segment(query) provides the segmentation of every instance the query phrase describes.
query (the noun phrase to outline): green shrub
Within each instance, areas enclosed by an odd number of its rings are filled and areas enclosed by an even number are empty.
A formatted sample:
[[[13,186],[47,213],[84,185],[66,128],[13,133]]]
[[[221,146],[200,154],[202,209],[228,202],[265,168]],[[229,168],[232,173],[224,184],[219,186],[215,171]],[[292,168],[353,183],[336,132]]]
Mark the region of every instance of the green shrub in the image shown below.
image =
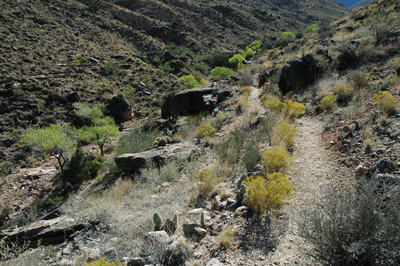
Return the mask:
[[[249,59],[255,55],[254,50],[249,47],[246,47],[245,50],[244,50],[241,52],[245,59]]]
[[[118,69],[118,65],[114,62],[107,62],[103,65],[103,69],[107,70],[108,71],[113,72]]]
[[[237,69],[240,69],[244,67],[246,65],[242,62],[246,59],[245,58],[243,55],[238,54],[234,54],[229,60],[229,63],[234,64],[235,64]]]
[[[337,101],[336,96],[332,95],[328,95],[328,96],[323,97],[320,104],[322,109],[325,110],[330,110],[337,106]]]
[[[250,70],[246,68],[239,72],[239,76],[240,80],[239,80],[238,84],[240,87],[247,86],[252,86],[254,83],[254,78]]]
[[[267,211],[276,210],[282,206],[286,204],[287,200],[290,199],[291,193],[293,191],[293,187],[288,179],[280,173],[273,173],[268,175],[266,179],[261,176],[251,177],[253,176],[247,177],[244,183],[246,187],[246,193],[244,198],[247,204],[251,210],[255,213],[259,215],[263,214]]]
[[[64,184],[67,182],[74,186],[78,186],[84,181],[93,178],[91,175],[91,169],[92,165],[88,157],[81,148],[77,148],[74,154],[71,158],[65,170],[61,175],[61,179],[63,180]]]
[[[307,30],[306,33],[313,33],[317,32],[321,24],[321,22],[319,21],[315,21],[314,24],[313,24],[309,26],[307,26]]]
[[[310,255],[327,265],[347,265],[351,266],[364,265],[400,265],[400,255],[399,242],[400,236],[400,214],[399,201],[400,197],[398,188],[384,183],[376,183],[371,180],[359,180],[357,191],[354,187],[342,186],[328,186],[322,190],[320,198],[316,197],[314,203],[304,210],[297,221],[299,235],[307,240],[311,245]]]
[[[285,173],[293,163],[295,159],[295,156],[290,156],[286,149],[279,147],[275,146],[271,148],[266,150],[262,155],[261,159],[261,163],[263,166],[266,172],[271,174],[272,173],[278,172]]]
[[[281,35],[283,40],[288,42],[292,42],[295,38],[295,34],[291,32],[282,32],[282,34]]]
[[[0,163],[0,177],[5,176],[7,176],[12,170],[12,163],[9,161],[4,161]]]
[[[378,93],[373,95],[373,99],[374,103],[375,103],[380,106],[380,107],[385,113],[389,113],[394,110],[398,106],[399,102],[399,100],[392,95],[386,91],[379,91]]]
[[[179,78],[178,77],[178,82],[182,83],[186,89],[194,88],[199,87],[200,87],[206,84],[206,81],[203,79],[199,80],[201,81],[196,80],[196,78],[191,74],[189,75],[183,76]]]
[[[337,100],[339,100],[343,102],[347,102],[352,99],[353,94],[353,90],[349,83],[340,83],[338,84],[336,84],[334,89],[337,96]]]
[[[156,129],[150,129],[149,131],[145,131],[139,127],[135,127],[137,128],[132,129],[129,134],[120,139],[118,143],[117,154],[119,155],[127,153],[137,153],[145,151],[152,149],[153,144],[156,139],[160,134]]]
[[[275,146],[281,146],[286,148],[287,149],[293,149],[295,144],[295,139],[297,132],[297,128],[296,124],[292,124],[284,121],[281,121],[281,122],[274,125],[273,130],[272,144]]]
[[[211,70],[210,74],[215,77],[224,78],[226,78],[230,76],[233,72],[234,71],[229,68],[221,67],[215,67],[215,68]]]

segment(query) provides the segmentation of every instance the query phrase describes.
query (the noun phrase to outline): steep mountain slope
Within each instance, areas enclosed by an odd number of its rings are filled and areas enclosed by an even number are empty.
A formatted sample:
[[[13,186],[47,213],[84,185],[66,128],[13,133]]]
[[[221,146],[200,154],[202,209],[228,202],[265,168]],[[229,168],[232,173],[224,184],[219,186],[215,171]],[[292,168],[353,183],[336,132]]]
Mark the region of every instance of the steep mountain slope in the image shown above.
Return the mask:
[[[193,72],[195,64],[202,59],[197,55],[206,55],[213,51],[236,51],[256,40],[269,40],[280,36],[281,32],[302,30],[315,20],[331,21],[343,16],[347,11],[333,0],[317,1],[204,1],[200,0],[192,1],[175,0],[167,1],[148,0],[128,1],[84,0],[62,1],[9,0],[0,2],[0,127],[2,152],[0,159],[17,162],[25,158],[24,152],[14,147],[19,130],[35,125],[41,126],[57,122],[71,122],[75,115],[73,104],[75,100],[106,105],[108,100],[118,93],[123,93],[136,109],[140,109],[143,117],[159,116],[160,99],[166,92],[179,89],[176,75],[184,75]],[[156,58],[164,60],[179,59],[181,66],[177,71],[160,70]],[[78,91],[79,97],[70,96]]]
[[[351,10],[353,10],[357,8],[363,7],[371,3],[373,1],[371,0],[363,0],[354,5],[349,7],[348,9]]]

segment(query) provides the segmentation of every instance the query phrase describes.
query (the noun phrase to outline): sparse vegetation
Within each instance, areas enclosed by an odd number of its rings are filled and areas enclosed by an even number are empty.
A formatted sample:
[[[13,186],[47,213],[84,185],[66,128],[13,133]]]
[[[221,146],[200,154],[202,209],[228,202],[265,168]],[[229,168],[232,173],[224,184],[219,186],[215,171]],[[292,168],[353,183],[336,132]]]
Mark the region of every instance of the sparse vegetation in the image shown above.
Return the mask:
[[[292,124],[285,121],[281,121],[281,122],[274,125],[273,130],[272,144],[275,146],[279,146],[283,147],[287,149],[293,149],[293,148],[295,144],[295,139],[297,132],[297,128],[296,124]]]
[[[226,78],[230,76],[233,72],[234,71],[229,68],[223,67],[215,67],[215,68],[211,70],[210,74],[215,77],[224,78]]]
[[[397,265],[400,260],[400,254],[397,248],[400,230],[398,201],[399,197],[398,192],[388,185],[381,185],[372,181],[362,180],[359,185],[359,189],[349,188],[340,188],[333,186],[324,189],[321,200],[316,200],[314,207],[304,211],[299,221],[299,234],[312,244],[313,249],[310,255],[320,261],[329,265]]]

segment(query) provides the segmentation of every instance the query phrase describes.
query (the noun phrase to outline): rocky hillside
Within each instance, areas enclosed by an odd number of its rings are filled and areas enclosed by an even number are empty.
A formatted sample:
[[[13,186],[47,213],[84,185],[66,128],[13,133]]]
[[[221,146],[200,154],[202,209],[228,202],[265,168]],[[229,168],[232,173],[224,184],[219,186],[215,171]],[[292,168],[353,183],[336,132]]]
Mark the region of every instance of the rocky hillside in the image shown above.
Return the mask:
[[[207,57],[213,52],[234,52],[256,40],[270,41],[280,37],[282,31],[302,31],[315,20],[330,22],[345,15],[347,11],[334,1],[240,1],[183,1],[179,0],[165,1],[102,1],[86,0],[60,1],[56,0],[48,1],[19,0],[15,1],[1,1],[0,6],[0,19],[2,26],[0,32],[0,118],[1,148],[0,159],[22,166],[27,154],[14,146],[21,130],[34,126],[43,126],[58,122],[72,122],[76,115],[72,103],[79,101],[106,106],[111,98],[121,92],[141,117],[158,117],[162,97],[168,92],[178,90],[183,87],[176,82],[177,77],[199,71],[197,77],[208,74],[209,68],[214,66]]]
[[[400,254],[398,250],[399,229],[400,127],[399,120],[400,92],[400,31],[399,0],[380,0],[328,24],[313,23],[301,38],[294,38],[276,47],[264,47],[254,56],[239,62],[243,67],[220,77],[213,75],[204,87],[186,90],[175,80],[195,71],[195,63],[206,64],[207,60],[198,60],[205,47],[196,45],[212,37],[200,39],[185,34],[188,43],[172,44],[167,41],[175,26],[161,23],[173,16],[172,8],[179,5],[196,10],[202,3],[187,5],[183,2],[149,2],[163,9],[159,16],[151,18],[145,6],[136,2],[63,2],[55,9],[47,2],[39,9],[32,0],[29,10],[15,11],[22,2],[1,4],[14,20],[1,16],[11,26],[15,20],[23,34],[9,29],[1,45],[26,56],[18,58],[13,52],[1,54],[8,74],[1,91],[3,99],[12,99],[2,117],[5,127],[2,135],[3,157],[14,152],[25,163],[0,179],[0,205],[1,209],[0,260],[6,265],[99,265],[121,259],[124,265],[296,265],[398,265]],[[122,131],[119,138],[109,139],[104,147],[99,145],[99,133],[95,140],[71,139],[84,148],[63,153],[69,160],[63,172],[56,168],[57,160],[19,141],[22,132],[12,129],[62,122],[67,125],[61,133],[74,132],[70,126],[87,125],[95,120],[78,120],[78,113],[96,114],[99,110],[111,115],[118,110]],[[70,15],[55,17],[40,15],[46,8]],[[128,31],[140,22],[156,31]],[[29,51],[19,39],[39,42]],[[73,25],[63,34],[57,31],[69,23]],[[160,101],[165,92],[172,92],[168,101]],[[78,47],[82,53],[77,54],[65,48]],[[40,16],[45,22],[33,22],[33,16]],[[228,50],[237,48],[225,38]],[[160,107],[169,115],[160,119]],[[166,61],[176,66],[166,71]],[[36,122],[27,116],[35,111]],[[88,16],[99,23],[86,23]],[[58,51],[49,57],[43,51]],[[166,34],[155,37],[160,29]],[[28,28],[37,27],[34,35]],[[52,38],[41,38],[50,33]]]
[[[356,4],[347,8],[350,10],[353,10],[357,8],[363,7],[371,3],[373,1],[371,0],[363,0],[361,1]]]

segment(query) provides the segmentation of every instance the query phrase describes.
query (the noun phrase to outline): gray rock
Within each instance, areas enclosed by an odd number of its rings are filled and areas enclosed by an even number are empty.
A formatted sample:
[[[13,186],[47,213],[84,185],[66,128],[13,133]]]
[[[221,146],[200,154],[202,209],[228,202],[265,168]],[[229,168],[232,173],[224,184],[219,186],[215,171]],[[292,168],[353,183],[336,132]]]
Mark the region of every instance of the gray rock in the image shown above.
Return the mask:
[[[108,249],[102,252],[101,257],[105,257],[110,261],[114,261],[116,260],[118,255],[115,249],[111,248],[109,249]]]
[[[221,266],[225,265],[221,263],[217,258],[214,258],[210,260],[206,265],[207,266]]]
[[[182,224],[184,235],[187,236],[192,235],[197,233],[196,228],[201,226],[196,223],[183,223],[183,226]]]
[[[290,92],[297,93],[302,91],[309,85],[315,81],[320,74],[321,70],[317,65],[313,55],[310,52],[301,59],[293,60],[288,62],[283,68],[280,76],[278,85],[280,90],[283,95],[285,95]]]
[[[6,240],[20,245],[26,242],[30,242],[30,247],[36,247],[39,242],[43,245],[52,245],[59,244],[63,242],[67,239],[74,233],[83,229],[89,225],[85,223],[79,222],[72,218],[67,216],[63,216],[48,220],[41,220],[33,223],[27,226],[17,228],[13,230],[9,231],[4,231],[0,232],[0,243]]]
[[[371,165],[368,170],[367,174],[367,178],[368,178],[377,174],[384,173],[392,173],[397,170],[397,168],[395,164],[391,161],[391,159],[386,157],[386,158],[380,160]]]
[[[182,143],[178,143],[139,153],[129,154],[125,154],[115,157],[115,161],[118,167],[123,170],[128,174],[133,172],[134,173],[140,173],[140,169],[146,166],[146,161],[150,160],[154,162],[156,165],[160,166],[165,160],[174,158],[180,160],[185,160],[189,159],[191,155],[195,152],[194,148],[195,146],[193,142],[184,142]]]
[[[147,263],[146,262],[145,258],[139,257],[136,257],[132,258],[123,258],[122,261],[123,264],[129,266],[143,266]]]
[[[144,237],[145,246],[149,246],[168,245],[172,242],[166,231],[154,231],[152,232],[148,232]]]
[[[224,101],[225,100],[229,97],[230,97],[232,89],[230,88],[228,89],[226,89],[218,90],[217,101],[220,102]]]
[[[73,102],[79,102],[81,99],[80,93],[78,92],[73,92],[69,94],[68,93],[67,99]]]

